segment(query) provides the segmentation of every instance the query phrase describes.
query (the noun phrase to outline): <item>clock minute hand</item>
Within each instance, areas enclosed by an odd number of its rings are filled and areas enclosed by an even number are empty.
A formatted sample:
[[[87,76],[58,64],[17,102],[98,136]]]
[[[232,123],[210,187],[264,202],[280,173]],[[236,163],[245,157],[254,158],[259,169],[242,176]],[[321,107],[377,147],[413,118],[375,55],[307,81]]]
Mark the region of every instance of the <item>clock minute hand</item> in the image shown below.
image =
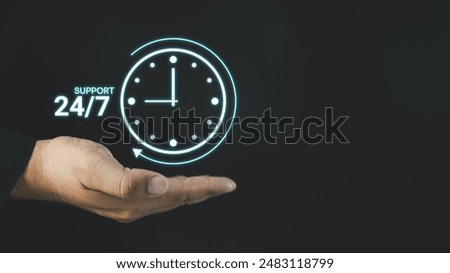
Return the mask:
[[[171,71],[171,104],[173,108],[175,105],[176,100],[175,99],[175,93],[176,89],[174,88],[176,88],[175,83],[176,85],[175,80],[175,68],[172,68]]]

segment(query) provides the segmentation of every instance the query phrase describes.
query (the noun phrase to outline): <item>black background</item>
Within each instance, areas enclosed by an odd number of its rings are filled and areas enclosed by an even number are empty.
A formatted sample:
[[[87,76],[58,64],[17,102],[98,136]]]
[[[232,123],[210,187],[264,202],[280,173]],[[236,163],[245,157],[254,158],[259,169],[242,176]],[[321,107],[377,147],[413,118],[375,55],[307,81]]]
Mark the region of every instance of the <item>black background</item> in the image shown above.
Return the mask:
[[[271,145],[261,142],[255,145],[223,145],[208,158],[192,165],[168,168],[133,159],[129,145],[117,145],[108,147],[124,165],[149,168],[167,175],[196,174],[226,175],[237,181],[237,192],[204,203],[149,217],[130,224],[121,224],[65,205],[41,202],[8,201],[0,212],[0,251],[133,252],[266,252],[448,252],[450,243],[448,214],[450,209],[449,186],[450,181],[449,136],[450,9],[444,1],[256,1],[110,1],[100,2],[62,1],[51,3],[40,1],[2,1],[0,8],[0,62],[1,126],[38,138],[71,135],[100,141],[100,119],[55,119],[53,99],[59,94],[71,94],[75,85],[120,85],[130,66],[129,53],[142,44],[159,37],[180,36],[195,39],[214,49],[231,68],[238,87],[240,116],[259,116],[270,106],[275,116],[293,116],[298,123],[309,115],[323,116],[325,106],[334,107],[335,115],[350,115],[342,129],[351,144]],[[106,110],[108,115],[118,114],[118,95]]]

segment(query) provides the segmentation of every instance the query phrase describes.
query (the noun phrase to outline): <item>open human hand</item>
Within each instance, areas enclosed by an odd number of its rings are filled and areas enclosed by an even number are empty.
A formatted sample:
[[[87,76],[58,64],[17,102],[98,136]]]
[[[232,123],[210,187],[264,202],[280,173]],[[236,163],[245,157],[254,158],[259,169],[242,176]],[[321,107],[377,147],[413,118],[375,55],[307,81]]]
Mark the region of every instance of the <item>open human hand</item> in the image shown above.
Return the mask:
[[[236,184],[230,179],[223,177],[204,176],[167,178],[159,173],[143,169],[134,169],[126,168],[119,163],[105,146],[89,140],[72,137],[59,137],[49,140],[41,140],[37,142],[27,167],[11,193],[12,198],[43,200],[62,202],[78,207],[121,222],[131,222],[137,219],[153,214],[167,211],[185,204],[194,204],[215,196],[230,192],[236,188]]]

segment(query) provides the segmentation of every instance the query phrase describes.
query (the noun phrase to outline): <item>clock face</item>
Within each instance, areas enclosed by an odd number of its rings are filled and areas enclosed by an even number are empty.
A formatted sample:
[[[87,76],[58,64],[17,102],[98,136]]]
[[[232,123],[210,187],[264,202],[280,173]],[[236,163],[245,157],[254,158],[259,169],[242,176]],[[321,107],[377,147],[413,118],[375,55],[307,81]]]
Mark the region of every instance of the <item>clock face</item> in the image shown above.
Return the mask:
[[[190,40],[177,38],[170,38],[155,41],[143,46],[132,54],[137,60],[128,73],[122,87],[120,101],[122,116],[125,124],[139,148],[135,150],[135,156],[164,164],[183,164],[193,162],[207,155],[225,141],[236,113],[236,89],[230,72],[223,62],[216,54],[206,47],[196,42]]]

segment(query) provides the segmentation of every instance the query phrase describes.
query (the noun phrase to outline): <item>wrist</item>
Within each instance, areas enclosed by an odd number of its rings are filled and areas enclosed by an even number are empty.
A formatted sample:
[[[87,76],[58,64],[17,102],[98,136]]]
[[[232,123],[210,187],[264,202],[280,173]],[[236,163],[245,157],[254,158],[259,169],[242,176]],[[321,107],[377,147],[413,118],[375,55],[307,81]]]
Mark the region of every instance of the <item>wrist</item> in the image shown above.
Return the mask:
[[[49,140],[40,140],[36,142],[36,143],[30,158],[26,167],[23,173],[18,180],[15,186],[10,194],[11,197],[17,199],[32,199],[43,200],[48,199],[49,192],[46,179],[44,177],[44,173],[43,169],[44,163],[44,156],[45,150],[48,144]]]

